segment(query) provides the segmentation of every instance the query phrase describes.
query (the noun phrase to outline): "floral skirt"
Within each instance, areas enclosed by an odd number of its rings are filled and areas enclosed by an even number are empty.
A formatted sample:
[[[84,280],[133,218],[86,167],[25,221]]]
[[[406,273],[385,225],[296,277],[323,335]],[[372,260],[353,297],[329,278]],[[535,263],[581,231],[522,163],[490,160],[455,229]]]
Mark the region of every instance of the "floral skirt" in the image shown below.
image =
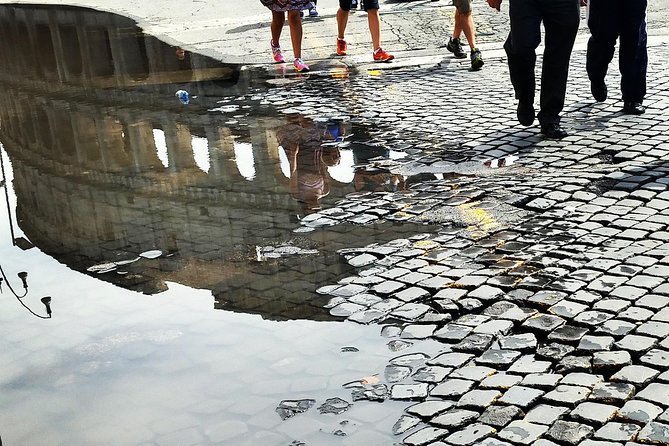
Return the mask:
[[[271,10],[280,12],[282,11],[299,10],[303,10],[310,9],[314,7],[314,2],[311,0],[260,0],[263,5],[267,7]]]

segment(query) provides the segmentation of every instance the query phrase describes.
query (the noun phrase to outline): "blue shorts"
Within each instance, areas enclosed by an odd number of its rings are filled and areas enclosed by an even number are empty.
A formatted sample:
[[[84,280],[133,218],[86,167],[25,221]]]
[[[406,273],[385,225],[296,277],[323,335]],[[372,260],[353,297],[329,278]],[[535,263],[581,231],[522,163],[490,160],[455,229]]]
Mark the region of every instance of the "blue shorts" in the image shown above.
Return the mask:
[[[379,4],[378,0],[359,0],[363,10],[379,9]],[[352,0],[339,0],[339,5],[342,10],[347,11],[351,11],[351,6]]]

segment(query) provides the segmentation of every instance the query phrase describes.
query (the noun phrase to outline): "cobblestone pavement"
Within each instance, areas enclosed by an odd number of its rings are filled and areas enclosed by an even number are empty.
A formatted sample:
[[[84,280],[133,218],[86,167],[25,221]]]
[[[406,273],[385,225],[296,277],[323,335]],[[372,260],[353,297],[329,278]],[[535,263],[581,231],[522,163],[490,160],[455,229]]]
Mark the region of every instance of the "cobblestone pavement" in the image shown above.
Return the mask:
[[[406,191],[351,194],[327,209],[303,219],[299,233],[348,223],[373,224],[385,221],[438,223],[442,231],[339,251],[357,273],[317,291],[332,298],[328,306],[332,314],[361,324],[382,324],[381,334],[397,349],[431,338],[444,344],[439,355],[401,355],[389,362],[382,382],[374,385],[353,382],[352,400],[413,400],[393,429],[407,445],[569,445],[600,446],[647,444],[666,445],[669,441],[669,231],[669,92],[663,68],[669,61],[666,43],[650,47],[648,113],[637,118],[620,114],[621,101],[593,104],[584,70],[584,49],[575,50],[564,122],[572,135],[562,141],[543,140],[535,128],[518,127],[504,64],[499,61],[480,73],[438,67],[421,71],[413,69],[296,83],[273,91],[263,100],[291,113],[296,112],[318,117],[348,114],[361,125],[371,127],[368,145],[404,151],[408,157],[399,160],[375,159],[367,166],[370,175],[380,171],[407,176],[413,185]],[[608,85],[615,86],[620,79],[612,71]]]

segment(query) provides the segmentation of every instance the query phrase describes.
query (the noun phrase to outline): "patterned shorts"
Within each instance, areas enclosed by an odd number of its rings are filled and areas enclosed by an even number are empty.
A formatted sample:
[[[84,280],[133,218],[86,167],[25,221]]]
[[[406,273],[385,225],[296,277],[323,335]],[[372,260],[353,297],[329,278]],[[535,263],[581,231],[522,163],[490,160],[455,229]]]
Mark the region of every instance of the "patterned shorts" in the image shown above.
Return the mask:
[[[279,12],[285,11],[298,10],[304,10],[313,8],[316,5],[310,0],[260,0],[262,4],[271,10]]]

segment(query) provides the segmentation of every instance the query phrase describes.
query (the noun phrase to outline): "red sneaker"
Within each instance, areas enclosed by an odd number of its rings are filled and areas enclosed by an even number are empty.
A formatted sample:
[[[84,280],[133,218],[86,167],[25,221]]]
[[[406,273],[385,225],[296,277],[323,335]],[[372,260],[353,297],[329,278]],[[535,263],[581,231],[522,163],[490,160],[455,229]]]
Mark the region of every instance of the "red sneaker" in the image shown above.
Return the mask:
[[[395,57],[391,54],[385,51],[381,48],[378,48],[378,49],[374,51],[373,56],[374,61],[383,62],[387,62],[393,60]]]
[[[337,42],[336,51],[337,55],[341,56],[345,56],[347,53],[347,44],[345,40],[343,39],[339,39],[338,37]]]

